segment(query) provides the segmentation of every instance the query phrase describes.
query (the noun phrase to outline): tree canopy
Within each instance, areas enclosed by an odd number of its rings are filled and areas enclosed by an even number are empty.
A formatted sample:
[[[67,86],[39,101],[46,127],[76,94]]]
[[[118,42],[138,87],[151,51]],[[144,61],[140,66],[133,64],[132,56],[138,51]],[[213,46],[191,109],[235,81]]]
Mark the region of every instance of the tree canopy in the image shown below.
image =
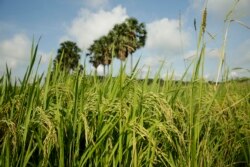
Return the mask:
[[[79,48],[75,42],[69,41],[65,41],[60,44],[60,48],[58,49],[56,58],[54,60],[54,69],[60,62],[60,70],[65,70],[66,72],[70,72],[71,70],[75,70],[79,65],[80,66],[81,69],[83,67],[80,65],[79,64],[80,56],[81,49]]]
[[[139,23],[137,19],[132,17],[127,19],[122,23],[120,24],[116,24],[110,32],[105,36],[103,36],[93,42],[93,44],[88,48],[88,52],[87,56],[90,56],[90,63],[96,68],[101,64],[105,66],[110,64],[111,62],[113,57],[115,57],[123,61],[129,56],[127,55],[132,55],[136,50],[144,46],[145,46],[147,34],[146,28],[144,23]],[[132,61],[131,63],[131,68],[132,66]]]

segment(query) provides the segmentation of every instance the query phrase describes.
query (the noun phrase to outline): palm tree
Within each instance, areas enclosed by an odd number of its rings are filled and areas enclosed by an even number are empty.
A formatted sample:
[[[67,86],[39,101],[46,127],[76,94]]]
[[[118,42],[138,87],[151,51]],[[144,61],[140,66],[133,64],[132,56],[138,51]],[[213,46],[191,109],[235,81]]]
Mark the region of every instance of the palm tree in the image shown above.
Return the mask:
[[[104,67],[104,75],[106,75],[105,69],[106,71],[106,66],[109,66],[111,64],[112,58],[110,45],[111,39],[107,36],[103,36],[97,40],[95,40],[93,44],[88,48],[89,52],[87,55],[90,56],[90,64],[91,62],[96,69],[101,63]],[[109,67],[108,68],[109,70]]]
[[[147,34],[146,28],[144,23],[139,23],[137,19],[132,17],[127,19],[126,19],[124,23],[115,25],[112,32],[113,34],[113,40],[115,44],[116,48],[115,51],[117,58],[118,58],[122,61],[123,61],[129,56],[127,55],[131,55],[131,73],[133,68],[132,54],[138,49],[144,46],[145,46]]]
[[[100,62],[99,57],[90,57],[90,58],[89,62],[94,66],[95,70],[95,74],[97,74],[97,69],[100,64],[101,64],[101,60]]]
[[[97,40],[95,40],[93,44],[88,48],[89,53],[86,54],[86,56],[90,56],[90,58],[89,62],[94,66],[95,70],[95,74],[97,73],[97,69],[100,64],[101,64],[101,59],[99,58],[101,58],[97,53],[98,49],[97,44]]]
[[[129,55],[131,55],[131,73],[133,69],[133,67],[132,54],[138,49],[144,46],[146,41],[147,33],[144,23],[139,23],[137,19],[135,18],[128,18],[124,22],[120,24],[116,24],[113,28],[108,34],[107,36],[103,36],[97,40],[95,40],[93,44],[88,48],[89,52],[86,56],[90,56],[90,64],[91,62],[96,69],[100,64],[104,65],[104,76],[105,74],[105,67],[110,65],[113,57],[114,56],[121,60],[121,64],[128,56]]]
[[[132,54],[138,49],[145,46],[147,34],[146,28],[144,23],[139,23],[137,19],[132,17],[125,20],[126,23],[128,28],[127,34],[129,41],[127,45],[128,52],[131,56],[131,73],[133,69],[133,63]]]
[[[64,70],[69,73],[70,71],[75,69],[79,66],[80,54],[81,50],[77,45],[75,42],[69,41],[65,41],[60,44],[60,48],[58,49],[56,58],[54,60],[54,67],[55,69],[56,65],[60,63],[60,70]],[[80,64],[80,68],[82,67]]]
[[[113,39],[112,41],[113,41],[115,48],[115,53],[116,57],[122,61],[123,61],[127,58],[128,54],[128,51],[126,45],[129,42],[127,37],[126,34],[127,28],[128,30],[127,24],[123,23],[121,24],[116,24],[113,29],[110,33]]]
[[[109,66],[111,63],[112,59],[111,44],[112,40],[111,42],[111,38],[108,37],[110,36],[102,36],[99,41],[101,46],[102,54],[102,63],[104,66],[104,76],[105,74],[105,68],[107,65],[109,70]]]

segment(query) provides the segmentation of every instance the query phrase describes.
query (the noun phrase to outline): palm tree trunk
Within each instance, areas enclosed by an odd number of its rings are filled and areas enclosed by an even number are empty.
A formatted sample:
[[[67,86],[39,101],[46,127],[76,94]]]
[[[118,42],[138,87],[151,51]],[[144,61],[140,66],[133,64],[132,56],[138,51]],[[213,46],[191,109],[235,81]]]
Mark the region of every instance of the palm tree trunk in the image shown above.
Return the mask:
[[[107,65],[107,75],[109,75],[109,65]]]
[[[97,76],[97,68],[95,68],[95,74],[93,75]]]
[[[122,65],[122,60],[120,60],[120,72],[122,72],[122,67],[123,63]]]
[[[131,76],[133,72],[133,61],[132,52],[130,56],[131,56]]]
[[[106,73],[106,65],[104,65],[104,77]]]

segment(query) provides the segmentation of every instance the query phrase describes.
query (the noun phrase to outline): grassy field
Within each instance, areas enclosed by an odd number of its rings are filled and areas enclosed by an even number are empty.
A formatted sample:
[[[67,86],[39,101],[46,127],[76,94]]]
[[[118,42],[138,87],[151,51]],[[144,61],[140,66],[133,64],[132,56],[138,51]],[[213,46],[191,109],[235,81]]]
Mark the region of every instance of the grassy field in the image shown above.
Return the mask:
[[[96,76],[92,76],[77,72],[70,75],[57,71],[52,74],[50,64],[46,76],[38,76],[34,67],[37,49],[33,47],[31,62],[23,79],[18,82],[13,82],[10,71],[6,70],[5,75],[0,78],[0,166],[168,166],[175,167],[226,166],[250,166],[250,88],[249,81],[244,82],[226,81],[217,85],[204,82],[195,71],[192,80],[186,83],[173,81],[171,77],[167,77],[164,82],[158,82],[158,74],[150,82],[147,77],[143,80],[136,80],[136,74],[127,77],[124,68],[120,69],[120,75],[114,78],[110,76],[101,79]],[[201,63],[196,63],[194,68],[196,72]]]

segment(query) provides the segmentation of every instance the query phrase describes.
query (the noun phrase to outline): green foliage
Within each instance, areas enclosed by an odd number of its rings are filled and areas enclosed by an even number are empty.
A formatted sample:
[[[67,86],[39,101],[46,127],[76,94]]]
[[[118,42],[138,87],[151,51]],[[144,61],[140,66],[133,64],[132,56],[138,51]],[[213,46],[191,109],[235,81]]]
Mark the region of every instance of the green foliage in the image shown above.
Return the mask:
[[[142,81],[136,79],[136,69],[131,77],[127,76],[122,67],[119,75],[115,79],[110,76],[101,79],[96,76],[89,76],[84,73],[75,73],[71,75],[62,72],[57,67],[51,77],[52,61],[49,66],[45,82],[42,81],[42,77],[33,72],[34,63],[36,58],[37,46],[32,49],[31,62],[25,76],[20,84],[12,83],[10,70],[7,69],[6,74],[1,77],[0,88],[0,152],[0,166],[243,166],[250,165],[250,145],[249,141],[250,135],[250,102],[250,89],[249,82],[240,82],[234,81],[222,83],[217,86],[207,83],[200,79],[197,70],[203,60],[199,57],[196,64],[193,80],[188,83],[180,82],[173,82],[171,76],[159,81],[160,70],[154,79],[149,82],[148,76]],[[200,57],[205,52],[201,51]],[[31,77],[34,73],[35,77]]]
[[[55,69],[58,64],[60,66],[60,70],[63,71],[70,72],[70,70],[74,70],[79,66],[80,54],[81,50],[77,45],[75,42],[69,41],[65,41],[60,44],[60,47],[57,52],[57,55],[54,61],[54,67]],[[82,68],[81,64],[80,67],[81,68]]]
[[[87,75],[85,70],[81,74],[79,70],[71,74],[67,72],[72,67],[64,65],[63,73],[60,65],[55,65],[53,70],[51,61],[49,65],[45,80],[34,71],[38,46],[32,45],[30,63],[24,76],[18,83],[11,80],[11,71],[6,66],[6,73],[0,79],[0,166],[130,166],[141,166],[198,167],[250,166],[250,89],[249,80],[238,81],[234,80],[214,84],[205,82],[203,78],[204,59],[206,46],[204,37],[206,21],[201,24],[198,40],[196,59],[186,70],[180,81],[173,82],[173,74],[167,75],[164,80],[160,79],[160,75],[163,64],[153,79],[149,79],[149,71],[144,80],[136,80],[138,61],[130,78],[125,74],[125,66],[121,66],[119,75],[114,78],[110,75],[103,78]],[[191,82],[183,82],[190,67],[194,67]],[[63,57],[60,57],[60,62],[64,62]],[[102,48],[100,54],[105,55]],[[112,52],[116,52],[113,48]]]
[[[139,23],[137,19],[135,18],[128,18],[124,22],[120,24],[116,24],[110,32],[105,36],[100,37],[97,41],[96,39],[93,44],[88,48],[89,52],[87,55],[90,56],[90,63],[96,68],[101,64],[105,66],[105,65],[109,65],[111,62],[113,57],[117,57],[121,60],[125,60],[128,56],[128,55],[133,53],[138,49],[144,46],[146,42],[147,32],[144,23]],[[132,63],[131,66],[132,68]]]

